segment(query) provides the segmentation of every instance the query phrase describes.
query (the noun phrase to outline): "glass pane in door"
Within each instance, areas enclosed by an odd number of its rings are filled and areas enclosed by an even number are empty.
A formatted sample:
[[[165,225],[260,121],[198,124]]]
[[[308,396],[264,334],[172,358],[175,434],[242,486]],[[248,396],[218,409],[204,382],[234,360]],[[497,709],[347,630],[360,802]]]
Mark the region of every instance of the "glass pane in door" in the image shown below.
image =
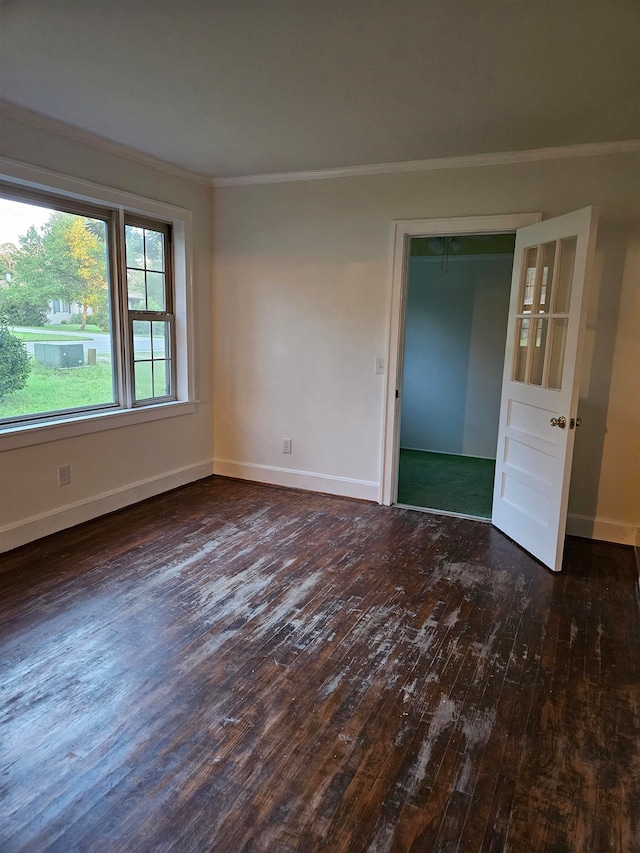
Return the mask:
[[[534,246],[526,249],[524,257],[522,276],[519,308],[518,313],[522,314],[531,312],[533,307],[535,286],[535,279],[537,260],[538,247]]]
[[[555,313],[568,313],[570,304],[571,292],[577,241],[577,237],[570,237],[560,241],[560,262],[555,302],[553,309]]]
[[[532,335],[533,349],[532,347],[531,366],[529,384],[540,386],[542,385],[543,377],[545,356],[548,325],[549,320],[545,318],[541,318],[534,321],[534,330]]]
[[[549,359],[549,368],[547,385],[550,389],[561,390],[562,386],[562,371],[568,324],[568,318],[551,319],[551,337]]]
[[[512,373],[512,380],[555,390],[562,390],[562,366],[568,323],[566,316],[569,311],[577,241],[575,236],[524,248],[521,270],[521,278]]]
[[[513,375],[513,380],[519,382],[524,382],[526,375],[526,368],[530,326],[531,320],[528,318],[522,318],[517,321],[514,358]]]
[[[554,266],[556,249],[556,241],[542,245],[542,277],[540,289],[537,295],[535,310],[538,313],[549,313],[551,304],[551,295],[553,283]]]

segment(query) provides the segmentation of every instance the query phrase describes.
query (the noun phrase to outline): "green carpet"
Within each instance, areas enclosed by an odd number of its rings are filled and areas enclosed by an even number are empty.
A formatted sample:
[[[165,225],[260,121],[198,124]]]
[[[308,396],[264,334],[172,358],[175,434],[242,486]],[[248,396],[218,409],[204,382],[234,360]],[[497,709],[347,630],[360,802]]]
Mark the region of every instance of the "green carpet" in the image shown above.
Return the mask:
[[[487,518],[491,515],[495,461],[473,457],[400,449],[398,503],[414,506],[442,510]]]

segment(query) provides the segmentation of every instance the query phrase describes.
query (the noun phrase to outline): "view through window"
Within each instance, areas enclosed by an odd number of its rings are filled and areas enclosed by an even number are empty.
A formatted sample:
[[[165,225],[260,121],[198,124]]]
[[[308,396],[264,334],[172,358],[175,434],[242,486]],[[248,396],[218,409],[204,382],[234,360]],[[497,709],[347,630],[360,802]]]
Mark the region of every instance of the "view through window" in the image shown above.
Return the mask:
[[[170,297],[171,289],[167,287],[167,234],[157,227],[149,228],[129,223],[125,225],[127,280],[127,302],[132,325],[135,397],[139,400],[165,397],[171,393],[172,379],[171,334],[172,330]]]
[[[26,420],[58,413],[155,402],[174,398],[173,316],[169,225],[126,219],[121,236],[111,223],[116,212],[83,206],[48,204],[11,197],[0,197],[0,421]],[[121,281],[110,259],[116,255],[111,240],[124,247],[126,281]],[[114,309],[114,294],[120,292],[125,309],[120,315]],[[123,357],[117,356],[115,340],[123,340]]]

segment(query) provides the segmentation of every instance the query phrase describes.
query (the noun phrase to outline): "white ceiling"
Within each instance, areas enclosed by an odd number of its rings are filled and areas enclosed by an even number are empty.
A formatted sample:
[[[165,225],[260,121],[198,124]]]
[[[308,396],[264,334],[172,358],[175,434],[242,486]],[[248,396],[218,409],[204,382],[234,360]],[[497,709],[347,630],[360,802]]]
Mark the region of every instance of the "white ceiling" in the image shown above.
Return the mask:
[[[61,0],[0,0],[0,98],[194,171],[219,177],[352,166],[636,138],[640,136],[640,4],[635,0],[420,0]]]

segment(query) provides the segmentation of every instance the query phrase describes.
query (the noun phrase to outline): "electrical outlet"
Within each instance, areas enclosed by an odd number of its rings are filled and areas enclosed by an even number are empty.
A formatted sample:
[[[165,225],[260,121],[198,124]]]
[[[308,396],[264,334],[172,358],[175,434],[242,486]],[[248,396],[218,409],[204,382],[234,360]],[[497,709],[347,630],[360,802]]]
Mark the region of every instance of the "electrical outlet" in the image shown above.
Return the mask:
[[[292,439],[288,438],[284,438],[282,441],[282,452],[285,454],[292,454]]]
[[[70,484],[71,480],[70,465],[66,465],[58,467],[58,482],[60,486]]]

